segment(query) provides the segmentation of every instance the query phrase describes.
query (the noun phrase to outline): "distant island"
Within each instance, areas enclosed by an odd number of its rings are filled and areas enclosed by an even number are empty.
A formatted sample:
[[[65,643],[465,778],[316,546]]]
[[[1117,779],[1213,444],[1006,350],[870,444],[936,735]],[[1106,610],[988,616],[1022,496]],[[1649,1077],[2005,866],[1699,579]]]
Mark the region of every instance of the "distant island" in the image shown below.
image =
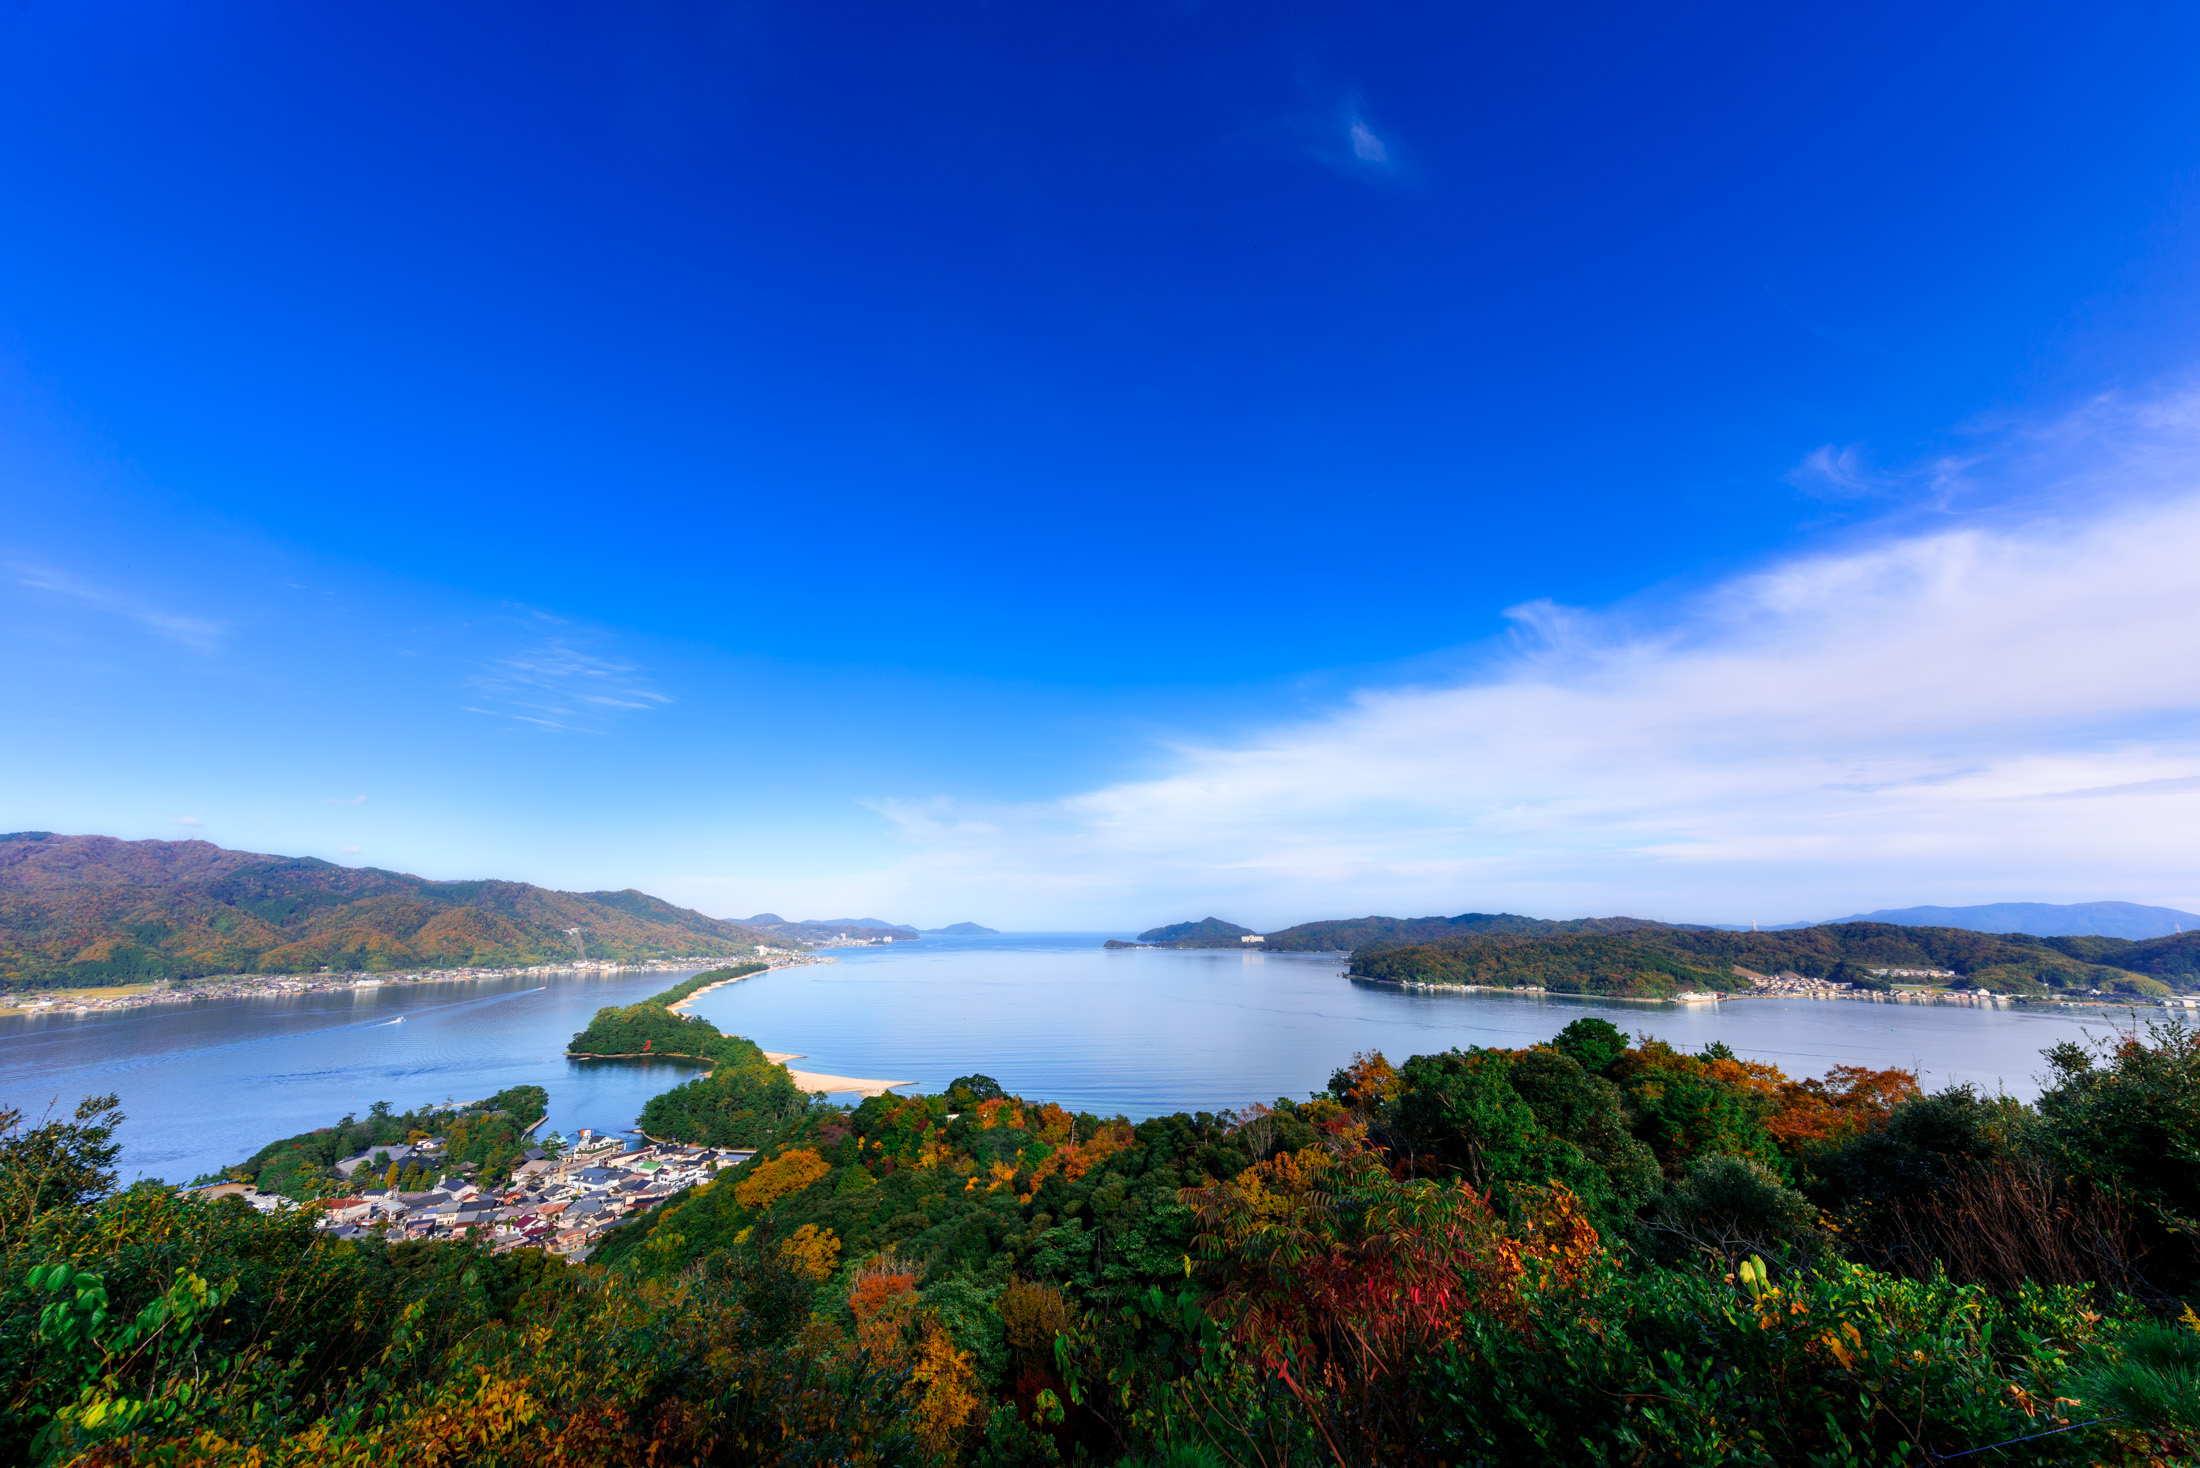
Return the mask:
[[[939,936],[995,936],[999,934],[998,930],[972,922],[961,922],[940,928],[919,930],[924,934]]]
[[[751,956],[759,946],[796,941],[677,906],[639,891],[571,893],[500,880],[437,881],[371,867],[346,867],[322,860],[225,849],[208,841],[125,841],[106,836],[29,831],[0,835],[0,986],[34,988],[105,986],[233,973],[308,974],[321,970],[391,972],[424,967],[504,967],[569,961]]]
[[[1138,935],[1138,942],[1147,944],[1185,946],[1204,944],[1229,945],[1238,943],[1247,937],[1258,936],[1254,931],[1211,916],[1195,922],[1182,922],[1146,930]]]

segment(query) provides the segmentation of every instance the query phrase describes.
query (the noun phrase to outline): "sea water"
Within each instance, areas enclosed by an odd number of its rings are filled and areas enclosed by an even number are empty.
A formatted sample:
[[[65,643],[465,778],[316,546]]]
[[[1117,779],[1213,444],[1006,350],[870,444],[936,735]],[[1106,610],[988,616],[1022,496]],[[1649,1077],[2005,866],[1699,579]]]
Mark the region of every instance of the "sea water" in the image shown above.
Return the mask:
[[[700,995],[690,1010],[820,1073],[904,1081],[935,1091],[959,1075],[986,1073],[1014,1092],[1088,1111],[1141,1118],[1178,1109],[1211,1111],[1315,1091],[1357,1051],[1380,1050],[1393,1059],[1461,1045],[1527,1045],[1590,1013],[1691,1050],[1716,1039],[1801,1078],[1841,1064],[1918,1069],[1930,1089],[1963,1082],[2029,1099],[2037,1093],[2045,1046],[2129,1027],[2151,1011],[1753,998],[1689,1006],[1540,995],[1421,993],[1344,978],[1342,956],[1207,950],[1103,950],[1104,933],[943,938],[832,951],[833,962],[776,970]],[[385,1099],[401,1110],[533,1083],[550,1091],[550,1130],[629,1129],[648,1097],[696,1073],[679,1063],[571,1062],[563,1049],[601,1005],[633,1003],[686,975],[662,971],[507,978],[260,999],[198,1001],[99,1014],[0,1017],[0,1104],[37,1115],[109,1091],[123,1098],[123,1174],[181,1181],[246,1157],[267,1141],[330,1123]]]

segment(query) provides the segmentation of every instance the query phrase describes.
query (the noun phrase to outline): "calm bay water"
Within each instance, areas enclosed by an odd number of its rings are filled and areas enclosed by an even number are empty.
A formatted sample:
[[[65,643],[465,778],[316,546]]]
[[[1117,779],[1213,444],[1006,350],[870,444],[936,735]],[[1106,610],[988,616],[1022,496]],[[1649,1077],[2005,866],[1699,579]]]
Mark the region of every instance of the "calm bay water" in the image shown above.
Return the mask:
[[[1593,1013],[1691,1049],[1715,1039],[1802,1077],[1838,1064],[1916,1067],[1930,1089],[1965,1081],[2031,1098],[2046,1045],[2131,1024],[2129,1012],[2051,1013],[2021,1009],[1794,999],[1686,1007],[1541,996],[1413,994],[1341,978],[1339,957],[1223,951],[1101,950],[1103,935],[1047,933],[838,950],[837,962],[765,973],[701,997],[694,1011],[818,1072],[909,1081],[934,1091],[962,1073],[985,1072],[1013,1091],[1108,1115],[1218,1109],[1317,1089],[1354,1051],[1380,1049],[1393,1058],[1464,1044],[1518,1045],[1550,1037],[1576,1016]],[[114,1090],[125,1102],[124,1173],[182,1180],[249,1155],[261,1144],[388,1100],[401,1109],[533,1082],[550,1090],[552,1129],[629,1128],[646,1098],[693,1073],[674,1064],[572,1063],[563,1047],[597,1009],[658,992],[681,975],[658,973],[481,981],[286,999],[215,1001],[102,1015],[0,1018],[0,1104],[38,1114],[49,1102]]]

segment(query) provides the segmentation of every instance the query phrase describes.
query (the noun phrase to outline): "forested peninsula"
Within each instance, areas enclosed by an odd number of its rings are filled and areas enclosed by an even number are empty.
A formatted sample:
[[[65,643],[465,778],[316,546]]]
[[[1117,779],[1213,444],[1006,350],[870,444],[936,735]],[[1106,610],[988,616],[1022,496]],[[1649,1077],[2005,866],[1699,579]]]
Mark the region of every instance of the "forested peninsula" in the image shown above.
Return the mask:
[[[234,973],[298,974],[320,970],[386,972],[418,967],[505,967],[588,959],[626,962],[696,956],[745,956],[780,939],[633,891],[565,893],[517,882],[486,880],[439,882],[377,869],[225,849],[205,841],[136,841],[32,831],[0,835],[0,987],[27,988],[110,985]]]
[[[1750,973],[1790,972],[1866,990],[1889,990],[1893,982],[1877,970],[1950,971],[1972,989],[2029,997],[2106,995],[2156,999],[2200,984],[2200,935],[2181,935],[2138,942],[2114,938],[1989,935],[1961,929],[1846,923],[1764,933],[1643,925],[1620,931],[1544,934],[1486,931],[1425,941],[1378,940],[1354,951],[1349,970],[1355,977],[1652,998],[1684,989],[1727,991],[1748,987]]]
[[[605,1233],[588,1263],[572,1267],[532,1247],[335,1235],[308,1209],[262,1212],[149,1183],[115,1191],[112,1097],[41,1125],[0,1114],[0,1457],[49,1466],[723,1464],[1221,1468],[1225,1465],[1884,1464],[2170,1465],[2200,1453],[2200,1037],[2175,1022],[2044,1053],[2048,1084],[2036,1106],[1958,1086],[1927,1095],[1910,1072],[1843,1067],[1803,1080],[1717,1045],[1687,1052],[1584,1016],[1538,1045],[1354,1058],[1305,1099],[1133,1122],[1024,1099],[973,1073],[934,1096],[882,1096],[852,1108],[806,1101],[765,1122],[757,1155]],[[354,1144],[348,1119],[342,1139],[290,1138],[257,1160]],[[711,1125],[699,1111],[668,1120],[669,1132]]]
[[[750,1039],[726,1035],[700,1016],[676,1014],[669,1008],[705,988],[763,971],[766,965],[752,964],[705,971],[633,1005],[599,1009],[588,1028],[574,1036],[567,1053],[575,1058],[607,1061],[680,1060],[709,1064],[710,1072],[650,1098],[639,1121],[645,1135],[722,1147],[758,1146],[769,1140],[779,1127],[811,1106],[810,1099],[798,1089],[784,1064],[771,1062]]]
[[[1386,981],[1550,990],[1616,997],[1660,997],[1684,990],[1728,992],[1748,988],[1750,973],[1787,972],[1870,990],[1892,987],[1872,969],[1947,971],[1971,988],[2024,997],[2112,996],[2154,998],[2200,989],[2200,931],[2147,939],[1989,934],[1959,928],[1847,922],[1768,932],[1744,932],[1623,917],[1546,920],[1511,914],[1464,913],[1453,917],[1347,919],[1307,923],[1262,935],[1214,917],[1145,931],[1137,942],[1150,946],[1348,953],[1353,976]]]

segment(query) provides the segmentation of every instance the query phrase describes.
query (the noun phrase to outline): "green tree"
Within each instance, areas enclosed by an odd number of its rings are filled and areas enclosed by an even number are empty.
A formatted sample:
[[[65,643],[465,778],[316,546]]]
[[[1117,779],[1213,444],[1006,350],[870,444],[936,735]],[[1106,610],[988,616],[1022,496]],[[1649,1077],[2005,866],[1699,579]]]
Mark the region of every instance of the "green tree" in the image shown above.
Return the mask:
[[[37,1126],[25,1128],[20,1109],[0,1109],[0,1248],[19,1240],[37,1217],[51,1210],[83,1208],[113,1190],[116,1182],[115,1163],[121,1148],[112,1136],[124,1119],[117,1096],[111,1094],[83,1099],[69,1120],[55,1120],[49,1111]]]

